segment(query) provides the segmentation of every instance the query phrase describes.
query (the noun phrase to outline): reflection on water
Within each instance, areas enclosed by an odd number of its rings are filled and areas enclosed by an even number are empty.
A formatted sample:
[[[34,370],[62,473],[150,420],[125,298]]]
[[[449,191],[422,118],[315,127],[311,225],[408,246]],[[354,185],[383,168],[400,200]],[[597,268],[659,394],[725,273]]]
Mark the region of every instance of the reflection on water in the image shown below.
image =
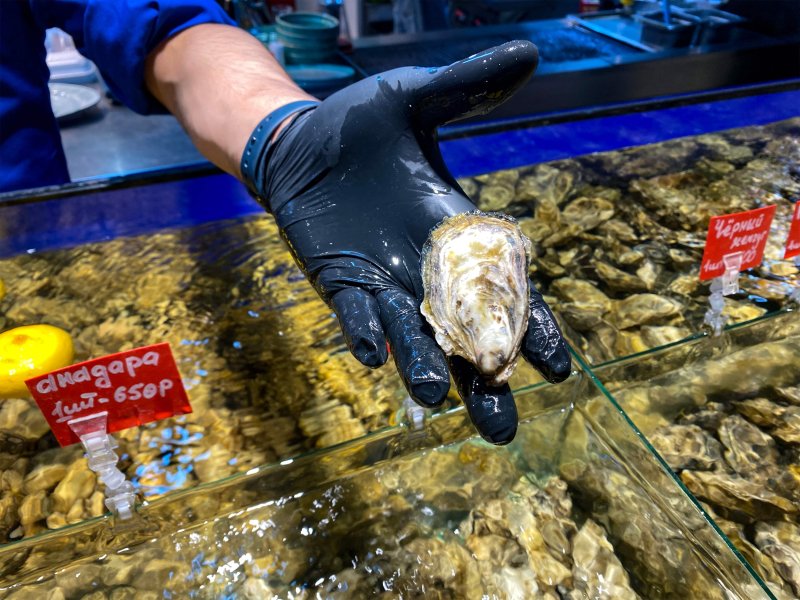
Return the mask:
[[[109,598],[555,598],[760,598],[762,593],[700,515],[662,471],[606,401],[598,398],[576,412],[568,404],[549,410],[523,425],[513,445],[498,448],[474,439],[409,453],[337,476],[337,460],[354,455],[367,459],[367,449],[356,444],[307,463],[298,491],[265,492],[261,501],[161,536],[98,556],[93,560],[53,571],[53,563],[29,575],[31,580],[12,599],[61,594],[69,599],[97,593]],[[640,477],[645,471],[650,482],[660,484],[660,498],[654,498]],[[591,423],[596,418],[616,441],[610,444]],[[275,471],[264,480],[266,489],[286,478]]]
[[[777,208],[763,264],[740,276],[741,293],[727,299],[724,314],[732,324],[748,321],[786,305],[789,297],[800,283],[798,266],[782,258],[794,203],[800,198],[800,118],[767,125],[683,138],[652,145],[585,156],[464,179],[459,182],[482,209],[508,212],[519,217],[522,229],[535,242],[531,276],[553,308],[569,341],[595,365],[674,342],[701,330],[708,305],[708,282],[699,282],[698,273],[710,217],[774,204]]]
[[[170,341],[195,410],[192,414],[117,434],[122,468],[146,499],[213,481],[381,430],[394,422],[406,395],[392,365],[371,371],[358,364],[345,349],[334,315],[317,297],[293,263],[268,215],[111,241],[55,252],[31,253],[0,261],[0,277],[7,291],[0,301],[0,328],[43,322],[63,327],[74,337],[77,361],[161,341]],[[562,322],[567,337],[595,363],[683,339],[698,328],[708,292],[696,279],[705,220],[712,214],[774,201],[779,207],[766,264],[742,277],[743,294],[729,303],[731,321],[749,320],[785,304],[788,291],[796,287],[797,268],[775,255],[785,234],[789,205],[798,195],[799,127],[797,120],[686,139],[630,150],[599,154],[464,180],[463,187],[483,208],[514,213],[537,246],[532,273]],[[59,449],[30,398],[14,398],[0,403],[0,541],[18,540],[103,514],[103,492],[77,448]],[[511,383],[516,389],[539,380],[531,368],[521,364]]]
[[[776,597],[788,599],[800,596],[800,419],[800,319],[795,312],[730,332],[724,346],[701,344],[677,348],[634,363],[600,370],[598,374],[615,391],[616,397],[691,492],[705,503],[706,510],[759,574],[767,581]]]

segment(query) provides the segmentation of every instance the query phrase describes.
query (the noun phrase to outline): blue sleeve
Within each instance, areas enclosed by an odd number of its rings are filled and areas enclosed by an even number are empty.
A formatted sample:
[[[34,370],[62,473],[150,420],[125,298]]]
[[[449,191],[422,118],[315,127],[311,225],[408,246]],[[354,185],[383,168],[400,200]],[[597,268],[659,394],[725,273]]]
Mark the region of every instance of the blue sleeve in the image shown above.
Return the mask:
[[[144,81],[144,66],[147,55],[164,40],[192,26],[205,23],[234,24],[214,0],[29,0],[33,13],[44,28],[59,27],[72,36],[79,51],[96,64],[110,90],[122,102],[135,111],[144,114],[165,111],[164,107],[147,91]]]

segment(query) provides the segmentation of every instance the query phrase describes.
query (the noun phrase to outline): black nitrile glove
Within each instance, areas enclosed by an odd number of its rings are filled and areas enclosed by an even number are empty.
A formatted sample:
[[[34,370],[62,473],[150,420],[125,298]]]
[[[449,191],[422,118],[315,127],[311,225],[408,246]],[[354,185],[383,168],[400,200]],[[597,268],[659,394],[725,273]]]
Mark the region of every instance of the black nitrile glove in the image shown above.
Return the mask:
[[[420,274],[420,251],[431,229],[449,215],[476,210],[445,166],[437,145],[436,126],[488,111],[509,97],[528,80],[537,65],[537,50],[530,42],[510,42],[444,68],[400,68],[357,82],[315,106],[295,106],[273,113],[255,130],[241,162],[245,181],[275,219],[298,264],[324,300],[335,310],[351,353],[364,365],[377,368],[387,360],[387,338],[398,370],[411,397],[427,408],[443,403],[449,388],[448,363],[418,309],[424,293]],[[450,371],[477,429],[487,441],[499,444],[510,442],[517,429],[517,411],[508,385],[489,388],[473,366],[459,357],[450,358]],[[531,286],[529,327],[521,352],[551,383],[565,380],[571,369],[570,356],[555,319],[539,293]],[[299,115],[269,144],[272,125],[296,110]]]

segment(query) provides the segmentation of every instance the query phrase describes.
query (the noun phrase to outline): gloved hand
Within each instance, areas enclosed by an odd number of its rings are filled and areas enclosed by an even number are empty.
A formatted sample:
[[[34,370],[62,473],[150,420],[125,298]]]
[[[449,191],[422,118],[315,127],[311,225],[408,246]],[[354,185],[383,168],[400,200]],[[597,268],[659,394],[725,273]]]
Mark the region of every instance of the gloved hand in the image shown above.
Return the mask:
[[[334,309],[351,352],[364,365],[377,368],[387,360],[387,339],[397,368],[411,397],[426,408],[442,404],[449,389],[448,367],[475,426],[486,440],[498,444],[510,442],[517,429],[517,411],[508,385],[490,388],[468,361],[457,357],[445,359],[419,309],[424,292],[420,274],[420,251],[431,229],[447,216],[476,209],[447,170],[437,146],[436,127],[460,118],[485,113],[509,97],[528,80],[538,62],[536,47],[528,42],[511,42],[442,68],[400,68],[357,82],[317,104],[297,103],[274,112],[253,132],[241,162],[244,180],[266,209],[272,213],[298,264],[323,299]],[[551,382],[563,381],[571,370],[570,356],[555,319],[539,293],[531,286],[529,327],[521,349],[524,356]],[[298,115],[269,143],[273,126],[295,110]]]

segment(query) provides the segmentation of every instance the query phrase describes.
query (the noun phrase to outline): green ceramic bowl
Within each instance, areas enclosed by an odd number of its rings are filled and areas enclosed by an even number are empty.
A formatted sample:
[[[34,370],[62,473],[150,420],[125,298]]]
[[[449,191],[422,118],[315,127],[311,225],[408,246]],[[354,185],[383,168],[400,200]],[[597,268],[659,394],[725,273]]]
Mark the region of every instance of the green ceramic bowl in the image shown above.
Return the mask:
[[[337,19],[325,13],[312,13],[298,12],[278,16],[276,20],[276,28],[278,40],[284,45],[286,63],[291,64],[312,64],[330,62],[336,53],[339,30],[339,23]]]

